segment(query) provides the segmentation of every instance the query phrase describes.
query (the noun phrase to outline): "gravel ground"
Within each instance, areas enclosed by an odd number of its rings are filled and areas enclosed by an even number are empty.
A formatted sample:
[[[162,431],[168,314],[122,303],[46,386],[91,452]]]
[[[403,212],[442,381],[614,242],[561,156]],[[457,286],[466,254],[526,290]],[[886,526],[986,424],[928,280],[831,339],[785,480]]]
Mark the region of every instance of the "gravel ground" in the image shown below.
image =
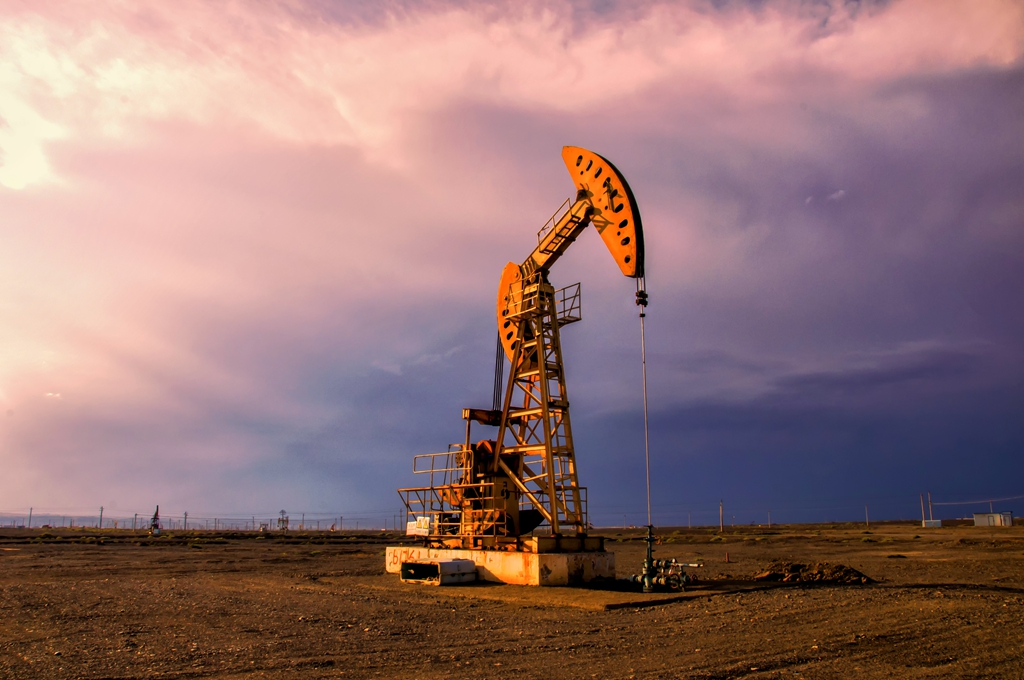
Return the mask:
[[[404,538],[373,534],[301,534],[256,538],[252,535],[176,532],[156,540],[127,532],[8,530],[0,533],[0,678],[320,677],[491,678],[1024,678],[1024,527],[997,529],[962,527],[923,530],[910,525],[883,524],[867,529],[848,525],[729,529],[722,537],[708,530],[663,530],[657,555],[701,562],[702,585],[669,604],[653,605],[638,595],[634,605],[604,611],[600,591],[483,586],[436,588],[404,585],[384,572],[383,547]],[[875,579],[869,586],[759,582],[760,590],[730,591],[719,584],[745,582],[775,564],[845,564]],[[638,570],[644,551],[638,532],[607,532],[622,576]]]

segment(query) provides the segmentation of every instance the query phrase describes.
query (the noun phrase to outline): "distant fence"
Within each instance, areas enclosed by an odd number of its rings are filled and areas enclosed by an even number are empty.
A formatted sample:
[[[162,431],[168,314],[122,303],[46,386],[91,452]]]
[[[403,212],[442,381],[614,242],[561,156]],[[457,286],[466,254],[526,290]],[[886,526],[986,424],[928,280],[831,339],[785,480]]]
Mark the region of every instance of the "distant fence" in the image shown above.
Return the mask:
[[[318,513],[301,513],[297,516],[279,513],[275,515],[255,514],[247,516],[196,516],[188,513],[160,515],[158,520],[161,530],[216,531],[339,531],[363,530],[367,531],[392,530],[400,526],[404,529],[404,513],[363,513],[354,515]],[[152,514],[112,515],[98,513],[94,515],[43,513],[30,512],[26,513],[0,513],[0,529],[44,529],[48,528],[61,529],[148,530],[153,520]]]
[[[785,499],[735,502],[723,500],[690,501],[671,499],[654,504],[654,524],[663,527],[726,527],[747,525],[768,526],[779,524],[854,522],[866,524],[879,521],[935,519],[935,508],[969,507],[983,505],[989,509],[1016,510],[1010,503],[1024,501],[1024,495],[998,496],[967,501],[941,501],[923,492],[916,497],[894,496],[873,496],[860,503],[855,501],[794,503]],[[269,513],[265,512],[198,516],[184,512],[160,513],[160,527],[167,530],[212,531],[352,531],[404,530],[407,518],[404,507],[395,512],[386,511]],[[83,528],[119,530],[147,530],[153,513],[126,514],[122,511],[110,513],[99,507],[94,514],[44,512],[0,512],[0,528]],[[591,504],[590,516],[595,528],[630,527],[644,526],[646,519],[645,510],[632,504],[625,506]],[[951,513],[944,513],[943,519],[955,519]]]

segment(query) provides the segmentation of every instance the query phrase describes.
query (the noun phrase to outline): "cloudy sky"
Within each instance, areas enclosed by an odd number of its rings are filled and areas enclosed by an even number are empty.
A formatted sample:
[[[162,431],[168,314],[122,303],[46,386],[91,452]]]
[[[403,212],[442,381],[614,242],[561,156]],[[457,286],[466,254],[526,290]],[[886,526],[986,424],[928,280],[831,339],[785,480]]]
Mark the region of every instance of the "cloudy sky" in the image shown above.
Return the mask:
[[[0,20],[0,512],[145,512],[236,515],[280,510],[388,517],[399,508],[394,488],[414,484],[410,458],[462,439],[461,407],[490,405],[495,335],[493,301],[502,266],[526,258],[541,224],[574,189],[559,156],[563,144],[585,146],[611,159],[630,181],[645,220],[650,304],[647,328],[656,522],[716,522],[719,498],[738,522],[816,520],[864,516],[913,517],[922,491],[946,501],[1024,495],[1024,5],[1015,0],[584,2],[297,2],[3,3]],[[551,273],[556,285],[582,282],[584,321],[563,331],[579,465],[595,522],[643,522],[643,450],[638,327],[632,291],[595,234],[585,233]],[[943,508],[944,517],[980,508]]]

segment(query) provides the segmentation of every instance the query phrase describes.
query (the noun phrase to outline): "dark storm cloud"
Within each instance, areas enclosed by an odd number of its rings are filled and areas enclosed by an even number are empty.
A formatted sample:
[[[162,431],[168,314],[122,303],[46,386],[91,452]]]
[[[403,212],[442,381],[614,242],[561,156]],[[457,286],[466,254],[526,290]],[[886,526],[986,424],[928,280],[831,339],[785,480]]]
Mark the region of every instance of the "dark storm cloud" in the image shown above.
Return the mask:
[[[927,350],[911,356],[903,356],[882,366],[857,367],[847,370],[820,371],[782,377],[775,380],[773,386],[781,391],[804,395],[829,394],[853,394],[873,391],[877,389],[912,382],[932,382],[945,379],[954,379],[966,375],[978,360],[977,354],[950,350]]]

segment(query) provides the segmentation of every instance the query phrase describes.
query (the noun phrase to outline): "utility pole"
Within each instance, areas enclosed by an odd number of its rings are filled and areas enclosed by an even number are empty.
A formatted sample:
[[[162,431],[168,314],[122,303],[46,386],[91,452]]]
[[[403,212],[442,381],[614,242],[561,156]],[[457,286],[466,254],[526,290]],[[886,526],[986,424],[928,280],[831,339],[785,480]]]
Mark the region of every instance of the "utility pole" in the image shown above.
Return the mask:
[[[868,508],[867,504],[866,506],[865,504],[865,521],[866,527],[870,527]]]
[[[925,525],[926,518],[925,511],[924,496],[922,493],[920,496],[921,509],[922,523],[922,527],[926,526]]]
[[[720,499],[720,533],[724,531],[724,501]]]
[[[99,518],[98,528],[102,530],[102,521],[103,511],[104,509],[101,505],[100,509]]]
[[[767,512],[768,516],[768,527],[770,530],[772,525],[771,518],[771,513],[770,508]]]
[[[133,523],[132,530],[135,531],[136,529],[137,518],[138,514],[136,513],[135,512],[133,519]]]
[[[188,514],[189,513],[185,512],[183,518],[183,530],[187,532],[187,520]]]
[[[27,528],[31,529],[32,519],[33,509],[34,508],[30,507],[30,511],[28,515]]]
[[[932,502],[931,493],[927,491],[928,501],[928,508],[929,520],[934,520],[932,509]]]

